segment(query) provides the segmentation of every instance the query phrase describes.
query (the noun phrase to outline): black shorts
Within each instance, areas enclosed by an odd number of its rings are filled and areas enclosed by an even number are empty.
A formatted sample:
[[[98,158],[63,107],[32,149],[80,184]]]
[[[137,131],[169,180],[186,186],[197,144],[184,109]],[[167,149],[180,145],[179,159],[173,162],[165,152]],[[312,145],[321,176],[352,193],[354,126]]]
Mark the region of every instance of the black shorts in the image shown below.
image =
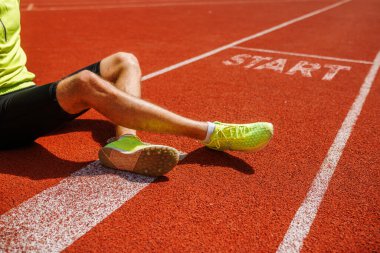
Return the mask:
[[[64,111],[60,106],[56,98],[56,88],[59,81],[40,86],[34,86],[6,94],[0,96],[0,149],[8,149],[23,146],[32,143],[36,139],[58,128],[64,123],[74,119],[83,113],[75,114],[70,114]],[[83,70],[88,70],[100,75],[100,61],[73,73],[69,76],[73,75]]]

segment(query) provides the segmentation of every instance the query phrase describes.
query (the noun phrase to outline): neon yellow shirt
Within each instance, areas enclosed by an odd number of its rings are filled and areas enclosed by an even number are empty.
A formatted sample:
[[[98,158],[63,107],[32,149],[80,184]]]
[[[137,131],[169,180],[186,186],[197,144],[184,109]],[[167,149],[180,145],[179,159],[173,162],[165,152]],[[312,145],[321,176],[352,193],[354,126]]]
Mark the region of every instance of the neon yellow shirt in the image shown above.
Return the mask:
[[[20,0],[8,0],[4,1],[0,0],[0,95],[1,95],[27,87],[35,85],[33,81],[35,75],[27,70],[26,66],[26,61],[27,61],[25,53],[21,47],[20,34],[21,27],[20,26]]]

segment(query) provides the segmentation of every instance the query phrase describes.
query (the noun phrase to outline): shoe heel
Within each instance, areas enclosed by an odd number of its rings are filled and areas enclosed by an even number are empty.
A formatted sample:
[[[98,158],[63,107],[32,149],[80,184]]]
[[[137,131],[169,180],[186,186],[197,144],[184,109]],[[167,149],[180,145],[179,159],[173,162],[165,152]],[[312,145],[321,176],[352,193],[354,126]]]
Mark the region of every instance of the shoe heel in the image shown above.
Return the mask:
[[[115,169],[117,169],[115,165],[109,160],[110,153],[111,151],[107,149],[103,149],[103,148],[99,150],[98,155],[100,163],[105,166],[108,167]]]

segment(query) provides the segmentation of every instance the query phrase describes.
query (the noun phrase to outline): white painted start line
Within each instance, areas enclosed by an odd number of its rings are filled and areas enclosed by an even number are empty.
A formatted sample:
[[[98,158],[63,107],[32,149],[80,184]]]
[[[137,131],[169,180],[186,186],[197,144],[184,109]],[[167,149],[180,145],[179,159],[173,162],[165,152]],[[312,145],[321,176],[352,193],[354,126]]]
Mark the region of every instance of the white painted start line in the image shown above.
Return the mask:
[[[285,253],[300,252],[302,248],[303,242],[309,232],[330,182],[354,126],[361,112],[363,106],[377,74],[380,66],[380,51],[379,51],[370,70],[365,79],[356,98],[338,132],[332,145],[329,149],[327,154],[303,202],[294,217],[281,243],[278,248],[277,253]]]
[[[363,60],[359,60],[342,58],[333,57],[317,55],[313,54],[298,53],[282,51],[265,49],[253,48],[244,47],[240,46],[235,46],[231,48],[259,52],[269,53],[287,55],[294,56],[298,56],[326,60],[331,60],[336,61],[347,62],[363,64],[368,64],[370,65],[374,63],[372,62]]]
[[[190,6],[201,6],[224,5],[246,4],[261,3],[281,3],[304,2],[310,2],[310,0],[250,0],[238,0],[234,1],[228,0],[230,1],[217,1],[177,2],[164,2],[148,3],[140,2],[124,3],[118,1],[114,3],[108,1],[106,2],[95,4],[93,2],[89,2],[84,4],[80,2],[73,3],[69,3],[63,2],[58,5],[55,3],[51,3],[47,5],[37,5],[33,3],[28,4],[26,8],[22,8],[22,11],[53,11],[76,10],[85,10],[104,9],[137,8],[162,7]]]
[[[36,252],[60,252],[77,240],[141,190],[152,182],[155,178],[141,176],[126,172],[112,170],[102,167],[97,160],[63,180],[57,185],[45,190],[0,216],[0,249],[9,252],[31,251]],[[350,0],[344,0],[301,16],[229,44],[142,77],[146,80],[205,58],[242,43],[264,35],[350,2]],[[289,244],[294,244],[290,239]]]

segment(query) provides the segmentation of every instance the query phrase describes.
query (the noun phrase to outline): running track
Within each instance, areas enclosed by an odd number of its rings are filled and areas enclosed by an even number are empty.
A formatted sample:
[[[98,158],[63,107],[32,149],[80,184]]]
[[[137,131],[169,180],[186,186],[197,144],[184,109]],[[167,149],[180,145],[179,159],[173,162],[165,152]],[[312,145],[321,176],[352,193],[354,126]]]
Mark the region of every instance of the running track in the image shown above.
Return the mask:
[[[42,84],[51,81],[116,51],[131,51],[138,56],[144,73],[158,73],[144,76],[143,95],[149,100],[195,119],[242,122],[266,120],[275,124],[275,137],[268,148],[258,154],[220,153],[207,150],[189,139],[141,133],[143,140],[171,145],[190,153],[187,159],[166,177],[157,179],[138,177],[105,169],[95,164],[97,150],[112,133],[112,126],[93,110],[54,135],[39,139],[34,146],[0,153],[0,193],[1,199],[0,248],[5,251],[18,250],[81,251],[219,251],[266,252],[301,251],[375,252],[380,250],[379,219],[379,118],[380,108],[378,67],[380,3],[376,1],[223,1],[206,2],[197,1],[115,2],[99,2],[98,7],[86,1],[23,2],[23,45],[29,56],[29,68],[37,74],[37,82]],[[249,60],[236,64],[235,55],[261,56],[270,59],[248,68]],[[308,78],[299,71],[290,71],[302,61],[319,65]],[[330,80],[322,80],[332,65],[345,66]],[[284,65],[263,65],[276,60]],[[323,180],[315,187],[314,183],[319,174]],[[42,200],[45,204],[36,209],[36,203]],[[333,173],[327,179],[324,168]],[[184,61],[172,69],[165,68]]]

